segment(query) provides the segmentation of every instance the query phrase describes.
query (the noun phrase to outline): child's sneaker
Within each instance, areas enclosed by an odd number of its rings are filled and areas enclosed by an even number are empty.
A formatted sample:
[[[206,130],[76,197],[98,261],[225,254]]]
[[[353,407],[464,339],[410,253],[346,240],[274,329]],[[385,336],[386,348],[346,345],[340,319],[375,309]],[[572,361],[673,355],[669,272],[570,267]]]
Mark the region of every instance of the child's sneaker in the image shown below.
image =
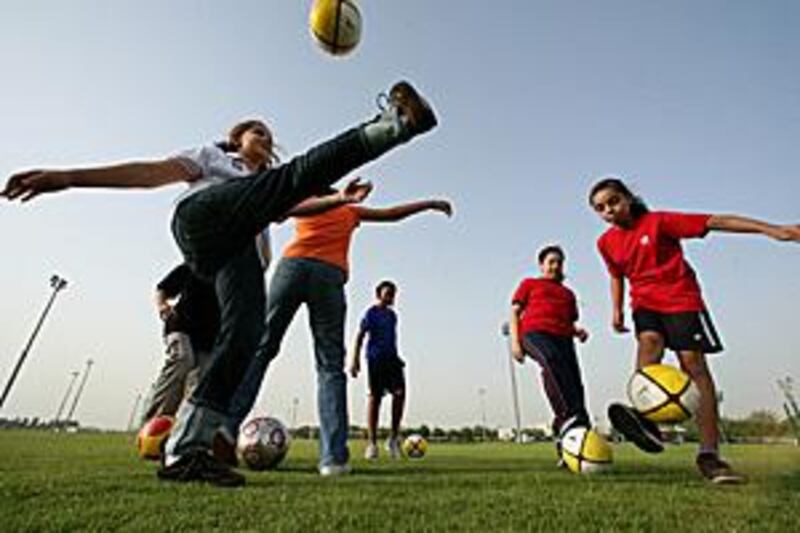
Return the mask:
[[[638,412],[631,408],[622,404],[614,403],[609,406],[608,411],[608,416],[613,427],[642,450],[649,453],[657,453],[662,452],[664,448],[658,428],[654,423],[641,416]]]
[[[402,455],[402,453],[399,438],[395,437],[390,437],[386,442],[385,448],[389,452],[389,456],[393,459],[399,459]]]
[[[368,460],[376,460],[379,454],[378,447],[374,442],[369,442],[365,450],[364,458]]]
[[[388,94],[382,92],[378,97],[378,106],[381,112],[375,119],[365,124],[363,130],[367,143],[376,154],[380,154],[400,144],[407,142],[417,135],[427,132],[437,124],[437,119],[430,105],[418,93],[411,84],[405,81],[401,81],[392,86]]]
[[[216,459],[205,450],[196,450],[182,456],[168,466],[164,466],[157,471],[157,477],[162,480],[180,482],[204,482],[221,487],[237,487],[245,484],[245,477],[231,469]]]
[[[326,477],[334,477],[351,474],[352,470],[349,464],[332,464],[319,467],[319,472],[321,476]]]
[[[221,429],[214,433],[212,440],[212,454],[217,460],[226,465],[233,468],[238,467],[238,459],[236,451],[236,443],[232,436],[226,431]]]
[[[717,454],[709,452],[697,454],[696,462],[697,468],[704,477],[712,483],[717,484],[740,484],[746,482],[745,477],[733,470],[728,463],[720,459]]]
[[[421,97],[411,84],[406,81],[400,81],[392,86],[389,93],[388,99],[391,105],[395,106],[402,118],[410,136],[417,135],[428,131],[438,124],[436,117],[431,107],[425,99]]]

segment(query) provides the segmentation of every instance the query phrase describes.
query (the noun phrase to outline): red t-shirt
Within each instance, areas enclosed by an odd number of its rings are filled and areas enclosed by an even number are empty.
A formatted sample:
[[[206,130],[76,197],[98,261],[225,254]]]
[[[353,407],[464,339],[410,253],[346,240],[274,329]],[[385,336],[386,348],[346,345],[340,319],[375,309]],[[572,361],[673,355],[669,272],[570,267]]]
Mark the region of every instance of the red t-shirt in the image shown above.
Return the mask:
[[[627,277],[630,283],[631,308],[635,309],[646,309],[663,313],[698,311],[705,308],[700,287],[694,271],[684,258],[680,240],[686,238],[698,238],[707,235],[709,214],[688,214],[665,212],[651,212],[640,216],[630,228],[612,227],[599,238],[598,247],[610,274],[615,277]]]
[[[525,334],[532,331],[541,332],[564,336],[572,336],[574,332],[574,324],[578,317],[578,312],[575,295],[571,290],[558,281],[544,278],[526,278],[520,284],[513,296],[512,303],[520,304],[523,308],[520,327],[520,333]]]

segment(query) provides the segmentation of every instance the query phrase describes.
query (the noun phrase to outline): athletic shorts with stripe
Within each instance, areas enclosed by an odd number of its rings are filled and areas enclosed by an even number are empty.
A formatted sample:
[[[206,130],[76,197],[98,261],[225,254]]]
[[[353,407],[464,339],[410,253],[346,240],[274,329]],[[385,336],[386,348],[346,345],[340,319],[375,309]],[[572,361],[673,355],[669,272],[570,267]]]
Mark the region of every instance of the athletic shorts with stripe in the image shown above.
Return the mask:
[[[633,318],[636,334],[648,331],[655,331],[664,337],[665,347],[677,352],[684,351],[698,351],[708,354],[718,353],[723,350],[723,346],[707,310],[675,313],[662,313],[646,309],[638,309],[633,311]]]
[[[556,434],[561,432],[565,423],[570,421],[570,425],[589,425],[589,419],[585,404],[585,394],[573,338],[541,332],[528,332],[522,336],[522,346],[526,354],[532,357],[540,365],[543,385],[554,415],[553,429]]]

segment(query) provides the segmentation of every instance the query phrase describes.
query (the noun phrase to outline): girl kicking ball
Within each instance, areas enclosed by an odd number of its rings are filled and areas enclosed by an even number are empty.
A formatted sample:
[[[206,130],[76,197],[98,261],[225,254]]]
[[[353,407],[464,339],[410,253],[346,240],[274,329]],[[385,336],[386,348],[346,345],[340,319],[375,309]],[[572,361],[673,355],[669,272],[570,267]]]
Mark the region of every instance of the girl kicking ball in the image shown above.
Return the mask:
[[[352,171],[433,128],[437,122],[434,111],[408,82],[401,81],[392,87],[385,99],[387,104],[375,118],[343,133],[282,165],[277,164],[270,130],[261,122],[242,128],[227,150],[212,146],[163,160],[125,163],[89,169],[37,170],[19,173],[10,177],[0,196],[25,201],[38,195],[76,187],[149,188],[180,182],[191,185],[177,201],[172,221],[172,232],[186,262],[197,276],[213,282],[220,307],[220,330],[213,348],[211,365],[188,400],[179,408],[176,424],[166,447],[166,459],[158,474],[159,479],[181,482],[202,481],[221,486],[240,486],[246,479],[211,454],[212,441],[219,430],[227,426],[230,402],[248,367],[265,329],[265,293],[261,266],[254,242],[255,236],[271,222],[282,218],[290,208],[342,178]],[[364,191],[350,190],[355,200]]]
[[[618,334],[627,332],[623,309],[625,279],[629,281],[633,319],[637,343],[637,368],[661,362],[665,349],[676,351],[682,369],[689,374],[700,390],[700,406],[696,415],[701,441],[696,463],[701,474],[713,483],[740,483],[744,479],[719,457],[718,417],[715,386],[706,361],[706,354],[720,352],[722,347],[712,323],[694,271],[684,258],[681,243],[682,239],[703,237],[710,231],[737,233],[759,233],[780,241],[800,241],[800,225],[776,225],[735,215],[714,215],[651,211],[620,179],[606,178],[595,184],[589,194],[590,205],[610,227],[598,240],[598,248],[606,264],[611,279],[612,327]],[[657,430],[634,410],[621,404],[612,404],[609,409],[609,417],[614,427],[643,450],[657,453],[663,449]]]

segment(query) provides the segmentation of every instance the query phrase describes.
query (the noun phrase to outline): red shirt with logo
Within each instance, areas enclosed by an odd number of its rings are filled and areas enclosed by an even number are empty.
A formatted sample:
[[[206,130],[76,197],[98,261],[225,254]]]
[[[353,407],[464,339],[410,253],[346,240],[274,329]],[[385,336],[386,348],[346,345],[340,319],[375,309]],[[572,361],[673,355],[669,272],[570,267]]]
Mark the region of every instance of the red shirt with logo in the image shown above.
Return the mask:
[[[521,335],[532,331],[564,336],[572,336],[574,332],[574,324],[578,319],[578,310],[574,293],[560,282],[555,280],[544,278],[526,278],[520,283],[513,296],[512,302],[521,305],[523,309],[520,325]]]
[[[630,228],[612,227],[598,239],[598,247],[611,276],[629,278],[631,305],[634,310],[646,309],[662,313],[672,313],[698,311],[705,308],[700,287],[694,271],[684,258],[680,240],[686,238],[698,238],[707,235],[709,214],[688,214],[668,212],[650,212],[639,217]]]

